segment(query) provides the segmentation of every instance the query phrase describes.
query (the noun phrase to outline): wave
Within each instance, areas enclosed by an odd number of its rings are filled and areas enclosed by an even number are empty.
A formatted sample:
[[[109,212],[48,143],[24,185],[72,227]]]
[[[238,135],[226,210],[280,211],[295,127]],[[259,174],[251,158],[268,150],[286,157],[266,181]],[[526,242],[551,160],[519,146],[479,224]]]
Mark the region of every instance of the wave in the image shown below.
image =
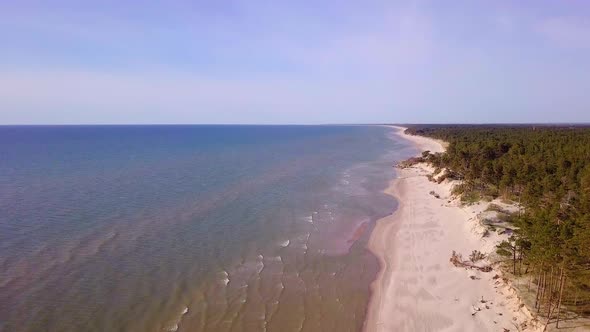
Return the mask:
[[[220,281],[220,282],[226,286],[227,286],[230,281],[228,272],[224,270],[223,270],[219,273],[223,276],[222,277]]]
[[[168,331],[173,332],[178,330],[179,326],[180,323],[184,315],[188,313],[189,309],[188,307],[184,307],[184,308],[180,313],[179,317],[173,322],[164,329],[166,331]]]
[[[265,266],[264,265],[263,259],[264,259],[263,255],[258,255],[258,258],[256,264],[256,274],[260,275]]]

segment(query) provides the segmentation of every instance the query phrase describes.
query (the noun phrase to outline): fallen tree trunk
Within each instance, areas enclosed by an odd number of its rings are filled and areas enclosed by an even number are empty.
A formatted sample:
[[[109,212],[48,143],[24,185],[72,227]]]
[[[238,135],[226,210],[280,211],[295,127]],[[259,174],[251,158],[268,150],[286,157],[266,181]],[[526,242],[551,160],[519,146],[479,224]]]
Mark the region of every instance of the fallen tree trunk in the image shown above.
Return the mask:
[[[469,262],[462,259],[462,255],[458,254],[454,251],[453,251],[451,256],[450,261],[454,266],[459,267],[463,267],[472,269],[476,269],[483,272],[488,272],[492,271],[492,267],[489,265],[479,266]]]

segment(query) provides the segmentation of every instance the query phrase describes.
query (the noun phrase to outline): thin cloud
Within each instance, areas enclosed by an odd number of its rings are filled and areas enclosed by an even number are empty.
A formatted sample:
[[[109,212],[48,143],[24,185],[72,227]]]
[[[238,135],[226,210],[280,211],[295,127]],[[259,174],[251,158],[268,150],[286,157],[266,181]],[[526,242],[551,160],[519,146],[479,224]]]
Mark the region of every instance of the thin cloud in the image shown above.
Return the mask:
[[[584,92],[590,81],[584,73],[590,70],[587,17],[565,15],[553,20],[549,9],[532,11],[475,3],[460,7],[448,7],[434,1],[344,3],[338,2],[290,3],[238,1],[228,5],[187,5],[180,8],[159,7],[121,8],[107,4],[75,7],[35,8],[14,5],[8,10],[0,10],[0,72],[0,123],[221,123],[448,122],[477,122],[483,119],[499,122],[545,120],[590,121],[590,97]]]

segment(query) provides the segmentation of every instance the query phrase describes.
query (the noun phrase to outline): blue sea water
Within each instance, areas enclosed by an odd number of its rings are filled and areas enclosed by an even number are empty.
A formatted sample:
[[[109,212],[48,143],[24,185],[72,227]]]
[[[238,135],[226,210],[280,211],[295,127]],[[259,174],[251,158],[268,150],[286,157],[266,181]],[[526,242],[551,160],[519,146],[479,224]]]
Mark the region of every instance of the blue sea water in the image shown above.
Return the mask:
[[[375,221],[395,210],[395,201],[381,192],[393,176],[393,163],[413,153],[413,148],[393,135],[390,128],[380,126],[0,126],[0,331],[360,331],[370,293],[369,286],[379,268],[376,259],[364,248]]]

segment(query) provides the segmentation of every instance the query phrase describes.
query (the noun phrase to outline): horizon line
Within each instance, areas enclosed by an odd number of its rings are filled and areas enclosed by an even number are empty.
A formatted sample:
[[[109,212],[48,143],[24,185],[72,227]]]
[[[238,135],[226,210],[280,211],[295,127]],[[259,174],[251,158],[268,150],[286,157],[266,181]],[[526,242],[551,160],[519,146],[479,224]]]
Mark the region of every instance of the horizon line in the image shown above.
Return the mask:
[[[54,124],[48,123],[26,123],[0,124],[0,127],[15,126],[344,126],[348,125],[352,126],[391,125],[396,125],[400,126],[409,125],[498,125],[560,125],[565,126],[569,125],[573,126],[590,125],[590,122],[443,122],[435,122],[431,123],[423,122],[405,122],[401,123],[391,122],[377,122],[375,123],[317,123],[313,124],[299,123],[213,123],[58,123]]]

